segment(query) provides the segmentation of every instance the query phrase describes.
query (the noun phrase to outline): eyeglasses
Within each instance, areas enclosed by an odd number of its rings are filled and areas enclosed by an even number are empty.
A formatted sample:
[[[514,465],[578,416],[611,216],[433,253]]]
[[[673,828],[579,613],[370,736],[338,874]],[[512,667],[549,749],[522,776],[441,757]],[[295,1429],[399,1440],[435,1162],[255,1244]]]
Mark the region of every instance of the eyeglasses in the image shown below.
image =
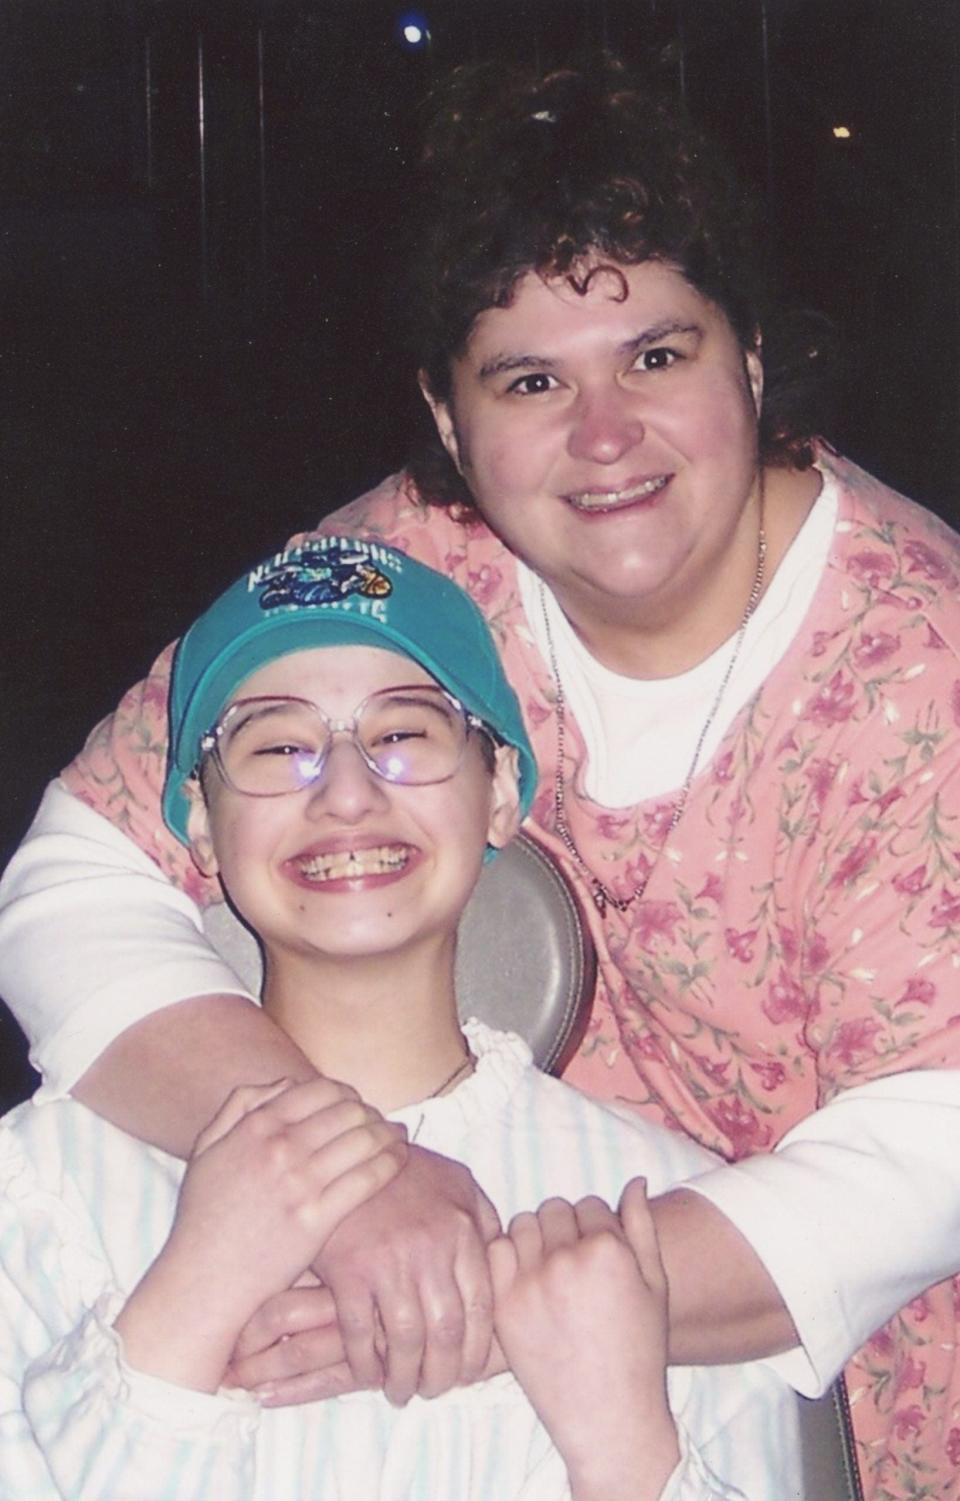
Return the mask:
[[[302,790],[320,777],[335,734],[348,734],[369,769],[388,782],[414,786],[435,784],[450,779],[460,766],[469,731],[476,728],[490,735],[480,719],[466,711],[457,699],[438,686],[413,685],[380,690],[368,696],[357,708],[351,720],[331,720],[315,703],[295,697],[263,696],[237,700],[224,713],[214,728],[201,739],[201,757],[212,755],[226,784],[241,794],[258,797],[280,796]]]

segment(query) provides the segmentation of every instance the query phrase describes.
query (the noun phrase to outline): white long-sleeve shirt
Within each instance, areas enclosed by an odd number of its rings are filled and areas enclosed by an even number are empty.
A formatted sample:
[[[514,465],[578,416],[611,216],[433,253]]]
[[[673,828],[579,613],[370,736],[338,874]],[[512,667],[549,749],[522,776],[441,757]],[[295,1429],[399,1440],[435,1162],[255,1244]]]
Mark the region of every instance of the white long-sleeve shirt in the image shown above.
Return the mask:
[[[508,1375],[397,1410],[379,1393],[365,1392],[302,1407],[262,1411],[246,1393],[194,1393],[130,1369],[112,1324],[127,1294],[162,1247],[172,1219],[184,1164],[127,1136],[71,1100],[24,1104],[0,1121],[0,1471],[5,1501],[378,1501],[560,1501],[569,1494],[564,1467],[516,1381]],[[533,1069],[525,1043],[474,1023],[466,1028],[478,1069],[455,1092],[396,1113],[421,1143],[467,1163],[504,1218],[555,1193],[572,1199],[596,1191],[614,1204],[626,1179],[642,1171],[654,1193],[711,1165],[710,1155],[678,1134],[608,1109]],[[682,1459],[663,1492],[663,1501],[786,1501],[799,1493],[795,1398],[778,1376],[761,1363],[733,1368],[679,1368],[669,1374],[670,1401],[680,1427]]]
[[[908,1071],[846,1091],[788,1133],[773,1152],[715,1168],[692,1185],[734,1224],[762,1259],[794,1320],[802,1345],[776,1361],[781,1374],[805,1395],[820,1395],[874,1330],[925,1288],[953,1273],[960,1258],[960,1200],[943,1192],[960,1162],[960,1071]],[[220,992],[254,997],[206,942],[198,909],[133,842],[55,783],[49,789],[30,832],[7,871],[0,890],[0,986],[33,1043],[31,1058],[44,1075],[43,1099],[62,1097],[115,1036],[137,1020],[182,998]]]

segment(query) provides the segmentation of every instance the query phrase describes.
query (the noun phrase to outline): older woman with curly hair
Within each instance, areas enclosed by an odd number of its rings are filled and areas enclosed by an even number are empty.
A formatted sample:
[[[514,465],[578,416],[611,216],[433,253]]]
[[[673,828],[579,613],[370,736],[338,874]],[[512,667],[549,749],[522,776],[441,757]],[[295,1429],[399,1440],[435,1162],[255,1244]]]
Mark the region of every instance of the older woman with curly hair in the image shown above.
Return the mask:
[[[671,1358],[684,1362],[773,1357],[801,1392],[819,1392],[846,1366],[866,1493],[874,1501],[960,1496],[960,1396],[953,1273],[960,1264],[960,1039],[955,998],[959,960],[960,542],[935,519],[833,453],[807,403],[813,348],[787,340],[764,294],[750,211],[729,172],[676,108],[609,63],[537,77],[490,66],[458,73],[435,96],[411,235],[403,244],[410,338],[437,439],[397,475],[322,525],[395,543],[462,583],[490,621],[536,748],[542,779],[529,826],[584,894],[601,963],[591,1026],[566,1078],[673,1127],[721,1154],[726,1164],[652,1204],[670,1287]],[[53,1091],[69,1089],[134,1132],[180,1152],[233,1084],[308,1072],[201,941],[188,899],[208,900],[161,825],[167,654],[63,774],[9,875],[7,990]],[[472,1377],[487,1347],[489,1295],[472,1225],[485,1214],[442,1165],[415,1154],[394,1183],[331,1238],[316,1266],[333,1289],[354,1378],[389,1381],[399,1397]],[[246,1380],[306,1369],[312,1350],[304,1305],[291,1296],[250,1338]]]

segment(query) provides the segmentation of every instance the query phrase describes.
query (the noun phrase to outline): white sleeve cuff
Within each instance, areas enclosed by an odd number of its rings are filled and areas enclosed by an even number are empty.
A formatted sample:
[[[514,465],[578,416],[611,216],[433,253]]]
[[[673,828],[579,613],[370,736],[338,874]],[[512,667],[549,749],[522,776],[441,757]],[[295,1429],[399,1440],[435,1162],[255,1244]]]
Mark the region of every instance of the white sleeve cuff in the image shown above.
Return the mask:
[[[768,1362],[803,1395],[823,1393],[852,1354],[900,1308],[925,1289],[953,1274],[960,1260],[960,1184],[955,1167],[960,1157],[960,1070],[930,1070],[891,1075],[846,1091],[787,1133],[774,1152],[720,1167],[684,1185],[709,1200],[739,1229],[770,1273],[796,1326],[802,1346]]]
[[[680,1453],[680,1459],[660,1494],[659,1501],[747,1501],[742,1491],[726,1484],[711,1474],[681,1423],[676,1423]]]
[[[170,883],[147,856],[108,821],[72,796],[60,782],[49,786],[32,828],[3,876],[0,921],[0,990],[31,1042],[31,1060],[44,1076],[41,1099],[63,1097],[108,1045],[129,1026],[167,1005],[199,995],[225,993],[256,999],[203,937],[197,905]]]
[[[115,1404],[123,1404],[139,1416],[176,1432],[179,1437],[211,1437],[229,1444],[252,1441],[256,1436],[261,1410],[255,1399],[243,1389],[222,1388],[216,1393],[202,1392],[168,1382],[140,1371],[129,1365],[124,1355],[123,1342],[113,1325],[127,1300],[126,1295],[113,1291],[100,1295],[80,1333],[77,1345],[97,1367],[97,1383]]]
[[[247,1393],[223,1391],[213,1394],[190,1391],[134,1371],[123,1360],[120,1340],[110,1323],[125,1299],[118,1291],[103,1294],[79,1326],[26,1368],[23,1381],[23,1406],[34,1440],[57,1483],[57,1494],[91,1500],[111,1495],[136,1495],[144,1501],[163,1501],[173,1495],[189,1495],[199,1501],[241,1501],[252,1492],[260,1408]]]

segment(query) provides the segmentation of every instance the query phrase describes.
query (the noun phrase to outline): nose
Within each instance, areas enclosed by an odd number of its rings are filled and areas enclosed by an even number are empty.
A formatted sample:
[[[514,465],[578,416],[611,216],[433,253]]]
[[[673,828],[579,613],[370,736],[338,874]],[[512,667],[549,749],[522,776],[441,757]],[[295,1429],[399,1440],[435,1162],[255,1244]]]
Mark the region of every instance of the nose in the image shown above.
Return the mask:
[[[646,429],[636,408],[637,398],[612,382],[599,389],[581,392],[577,400],[568,440],[568,449],[572,457],[606,465],[615,464],[633,447],[642,442]]]
[[[319,777],[311,784],[308,795],[308,817],[320,819],[324,817],[351,824],[357,822],[368,812],[382,810],[388,798],[388,785],[367,764],[357,746],[347,734],[337,734],[329,747]]]

